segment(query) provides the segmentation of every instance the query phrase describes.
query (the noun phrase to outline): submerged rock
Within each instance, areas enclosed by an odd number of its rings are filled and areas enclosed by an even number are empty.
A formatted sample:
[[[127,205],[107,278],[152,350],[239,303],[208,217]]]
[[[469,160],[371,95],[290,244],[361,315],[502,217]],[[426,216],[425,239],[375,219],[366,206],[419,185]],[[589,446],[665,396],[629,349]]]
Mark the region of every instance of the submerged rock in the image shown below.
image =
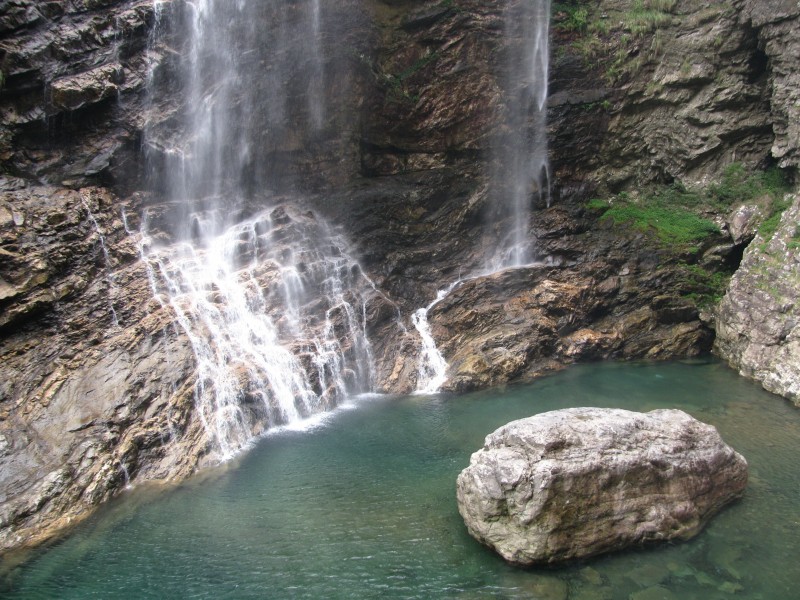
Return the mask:
[[[723,442],[716,429],[678,410],[657,410],[645,414],[616,409],[576,408],[549,412],[507,424],[488,436],[483,449],[473,454],[469,465],[457,478],[458,507],[471,535],[495,550],[510,563],[522,565],[545,564],[592,556],[647,542],[691,538],[726,504],[742,496],[747,482],[747,464],[744,458]]]

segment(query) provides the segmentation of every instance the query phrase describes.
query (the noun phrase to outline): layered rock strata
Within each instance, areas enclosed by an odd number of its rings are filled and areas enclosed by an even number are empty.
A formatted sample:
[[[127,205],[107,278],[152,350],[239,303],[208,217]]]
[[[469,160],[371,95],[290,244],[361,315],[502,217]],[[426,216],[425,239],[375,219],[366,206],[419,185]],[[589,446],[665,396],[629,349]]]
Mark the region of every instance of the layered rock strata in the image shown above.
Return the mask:
[[[747,462],[723,441],[715,429],[678,410],[658,410],[644,414],[616,409],[576,408],[545,413],[505,425],[487,437],[483,448],[474,454],[457,481],[457,497],[460,512],[471,535],[499,553],[505,560],[518,565],[555,564],[651,542],[691,538],[725,505],[743,495],[747,481]]]
[[[99,187],[70,190],[38,187],[5,194],[0,199],[0,272],[1,342],[0,413],[0,550],[38,543],[120,491],[133,480],[182,478],[195,470],[209,449],[207,436],[194,410],[193,395],[195,368],[191,346],[175,329],[171,311],[154,300],[145,266],[140,260],[136,237],[126,234],[118,199]]]
[[[685,297],[692,290],[679,257],[653,246],[646,236],[619,232],[607,224],[606,229],[594,222],[591,214],[583,213],[580,218],[558,208],[541,212],[536,228],[541,228],[538,247],[547,251],[548,261],[466,280],[428,312],[432,330],[449,365],[446,389],[463,391],[523,379],[528,379],[575,362],[606,359],[658,359],[695,356],[709,350],[714,336],[701,319],[695,303]]]
[[[717,335],[714,347],[716,352],[743,375],[758,381],[768,390],[785,397],[800,405],[800,306],[798,295],[800,291],[800,197],[793,196],[792,206],[783,213],[779,226],[768,241],[760,234],[747,249],[740,269],[734,275],[728,290],[719,307],[716,322]]]

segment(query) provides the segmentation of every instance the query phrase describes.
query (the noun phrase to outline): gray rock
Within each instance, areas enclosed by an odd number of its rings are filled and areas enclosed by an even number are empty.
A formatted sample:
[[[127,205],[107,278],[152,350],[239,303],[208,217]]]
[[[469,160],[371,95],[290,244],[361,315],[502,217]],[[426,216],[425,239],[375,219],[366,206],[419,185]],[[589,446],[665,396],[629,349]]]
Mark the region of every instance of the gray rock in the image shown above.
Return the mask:
[[[657,410],[645,414],[616,409],[576,408],[549,412],[508,424],[486,437],[484,448],[473,454],[469,465],[457,478],[458,507],[471,535],[512,563],[522,565],[546,564],[587,557],[647,542],[692,538],[720,508],[743,494],[747,480],[747,464],[744,458],[723,442],[716,429],[678,410]]]
[[[51,88],[51,100],[54,107],[61,111],[75,110],[89,104],[97,103],[117,93],[119,89],[117,84],[122,76],[122,66],[118,64],[112,64],[98,67],[87,72],[72,76],[63,78],[52,83]]]
[[[748,243],[755,237],[759,223],[765,218],[759,206],[753,205],[741,205],[734,210],[728,218],[728,228],[733,242],[737,245]]]
[[[727,292],[720,305],[717,316],[717,336],[715,342],[715,351],[743,375],[761,382],[764,388],[800,404],[800,312],[798,298],[800,294],[800,250],[798,228],[800,220],[800,196],[794,195],[791,207],[784,212],[778,229],[768,241],[759,236],[748,246],[741,266],[732,279]]]

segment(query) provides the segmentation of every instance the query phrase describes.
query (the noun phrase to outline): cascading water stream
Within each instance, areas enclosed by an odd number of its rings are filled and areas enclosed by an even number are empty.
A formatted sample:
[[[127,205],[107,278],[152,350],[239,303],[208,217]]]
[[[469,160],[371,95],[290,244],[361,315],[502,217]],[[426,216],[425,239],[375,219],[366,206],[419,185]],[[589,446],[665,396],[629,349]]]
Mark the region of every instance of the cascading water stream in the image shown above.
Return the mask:
[[[348,243],[313,214],[278,202],[268,190],[283,174],[273,157],[282,140],[313,133],[325,125],[325,67],[322,44],[324,11],[320,0],[302,0],[289,6],[280,0],[196,0],[165,16],[156,0],[157,30],[182,48],[179,70],[181,110],[173,119],[145,131],[145,150],[153,191],[167,202],[158,210],[145,209],[139,234],[141,256],[147,268],[154,297],[175,315],[175,322],[190,342],[196,360],[195,407],[215,454],[223,460],[237,453],[262,431],[302,420],[337,405],[346,395],[373,390],[375,376],[370,344],[366,334],[366,307],[376,290],[353,257]],[[169,89],[176,84],[151,76],[151,112],[158,104],[158,84]]]
[[[439,291],[435,300],[425,307],[416,310],[412,316],[412,323],[420,336],[421,340],[421,346],[417,369],[417,386],[416,393],[423,394],[437,393],[446,380],[447,363],[437,346],[432,334],[428,320],[428,312],[463,281],[459,279],[444,290]]]
[[[550,204],[550,181],[547,138],[547,99],[548,93],[550,0],[510,0],[505,12],[505,36],[509,44],[503,84],[505,99],[500,132],[493,143],[495,148],[493,182],[496,199],[490,224],[497,241],[491,243],[484,270],[472,277],[478,277],[502,270],[531,264],[534,260],[529,233],[531,204]],[[435,393],[444,382],[447,365],[431,334],[427,318],[427,311],[455,288],[460,279],[444,291],[440,291],[432,304],[415,312],[412,320],[422,340],[418,370],[418,392]]]
[[[364,317],[366,305],[375,290],[351,255],[345,241],[312,216],[298,214],[293,208],[280,206],[232,226],[202,248],[186,242],[160,248],[147,236],[147,222],[143,223],[142,248],[155,298],[170,306],[192,346],[198,364],[194,404],[222,459],[232,456],[262,430],[304,419],[319,411],[331,408],[348,394],[369,391],[373,385],[372,357]]]
[[[322,128],[325,117],[325,106],[321,99],[324,95],[325,83],[325,73],[322,54],[321,33],[321,0],[311,0],[311,13],[309,37],[311,44],[311,68],[310,87],[308,96],[309,110],[312,125],[314,129]]]
[[[496,197],[496,221],[499,225],[499,240],[488,261],[488,271],[493,272],[505,268],[525,265],[533,259],[529,230],[531,205],[550,204],[550,181],[547,136],[547,107],[549,62],[549,28],[551,4],[549,0],[523,0],[510,3],[506,11],[505,36],[509,43],[504,82],[505,98],[502,126],[495,142],[495,161],[494,186]]]

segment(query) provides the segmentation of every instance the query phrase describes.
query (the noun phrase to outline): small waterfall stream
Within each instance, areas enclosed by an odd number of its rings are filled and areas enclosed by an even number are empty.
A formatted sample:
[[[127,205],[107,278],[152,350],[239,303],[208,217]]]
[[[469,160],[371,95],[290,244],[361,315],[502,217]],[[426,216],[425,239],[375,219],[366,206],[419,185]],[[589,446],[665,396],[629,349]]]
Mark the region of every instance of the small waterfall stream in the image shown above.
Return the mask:
[[[420,336],[421,340],[421,347],[417,369],[417,388],[416,393],[423,394],[437,393],[446,380],[447,363],[437,346],[432,334],[428,320],[428,313],[433,307],[444,299],[456,287],[463,281],[459,279],[444,290],[439,291],[435,300],[425,307],[416,310],[412,316],[412,323]]]
[[[487,262],[489,272],[505,268],[525,265],[533,259],[529,230],[531,206],[550,203],[550,179],[548,157],[546,104],[548,93],[550,0],[527,0],[516,2],[511,0],[506,12],[504,33],[509,42],[504,81],[505,102],[500,131],[495,140],[495,160],[494,187],[496,191],[496,221],[501,224],[498,242]]]
[[[550,0],[508,0],[504,33],[509,42],[503,85],[505,94],[504,110],[499,133],[494,141],[496,170],[493,174],[493,186],[496,196],[490,225],[497,230],[497,241],[491,244],[483,272],[476,277],[532,263],[535,258],[529,233],[531,207],[535,204],[550,204],[550,180],[547,137],[547,110],[549,55]],[[444,291],[440,291],[432,304],[415,312],[413,322],[422,339],[418,375],[417,392],[436,393],[446,380],[447,365],[431,335],[427,317],[428,310],[455,288],[460,279]]]

